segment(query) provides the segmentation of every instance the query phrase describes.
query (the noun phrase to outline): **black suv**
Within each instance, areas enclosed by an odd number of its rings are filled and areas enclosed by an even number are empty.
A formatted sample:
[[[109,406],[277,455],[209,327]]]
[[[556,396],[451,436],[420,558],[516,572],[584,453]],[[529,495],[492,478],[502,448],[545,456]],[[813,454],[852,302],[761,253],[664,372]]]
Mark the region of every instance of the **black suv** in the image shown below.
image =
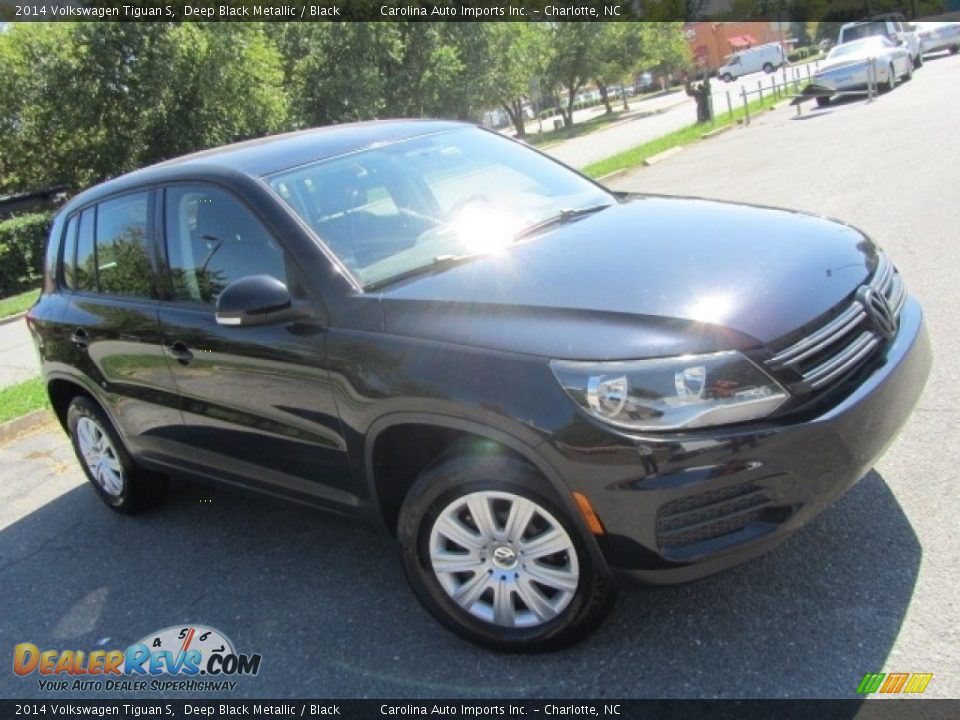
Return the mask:
[[[803,214],[702,200],[615,194],[520,143],[472,126],[449,122],[395,121],[320,129],[228,146],[147,168],[92,188],[67,203],[52,225],[42,297],[28,315],[52,403],[97,494],[113,509],[133,513],[157,501],[169,473],[233,484],[373,521],[397,536],[412,590],[440,623],[474,641],[499,649],[550,649],[576,641],[599,623],[615,597],[614,569],[655,584],[689,580],[732,566],[775,546],[865,474],[906,420],[929,373],[930,352],[920,308],[889,259],[864,235],[848,226]]]

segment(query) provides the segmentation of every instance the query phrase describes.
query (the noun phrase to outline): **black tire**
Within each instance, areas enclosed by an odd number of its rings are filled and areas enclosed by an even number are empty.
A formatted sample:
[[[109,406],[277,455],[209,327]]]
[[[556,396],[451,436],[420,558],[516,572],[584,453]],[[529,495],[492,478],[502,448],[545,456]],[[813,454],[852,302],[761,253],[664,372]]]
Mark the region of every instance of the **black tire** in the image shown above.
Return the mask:
[[[775,68],[774,67],[771,63],[767,62],[768,63],[764,63],[763,68],[762,68],[765,73],[769,74],[773,72]]]
[[[496,650],[512,652],[539,652],[557,650],[582,640],[598,626],[612,607],[617,588],[603,560],[594,546],[590,546],[548,485],[532,468],[516,460],[493,455],[477,456],[458,455],[443,459],[422,473],[406,497],[400,513],[398,535],[406,575],[415,595],[440,624],[469,641]],[[575,554],[572,559],[561,552],[567,568],[576,563],[579,569],[575,590],[556,594],[556,616],[537,619],[535,625],[524,627],[497,625],[493,619],[482,619],[456,602],[441,583],[431,561],[431,536],[438,519],[464,498],[475,493],[484,493],[483,499],[496,527],[498,497],[488,501],[486,493],[506,494],[534,503],[537,513],[544,511],[565,531]],[[524,611],[530,619],[533,608],[525,604],[520,591],[521,579],[510,570],[496,569],[501,578],[496,586],[494,565],[499,559],[496,547],[485,547],[476,551],[485,563],[462,580],[461,589],[478,577],[493,576],[482,584],[487,588],[470,607],[492,607],[496,604],[494,592],[504,592],[511,609],[510,617],[514,624]],[[520,553],[512,558],[518,572],[534,561]],[[534,514],[530,522],[521,529],[521,538],[526,537],[524,533],[544,516]],[[534,541],[541,536],[534,534],[531,540],[521,539],[521,543]],[[466,522],[473,523],[468,513]]]
[[[828,96],[816,96],[816,102],[819,107],[825,107],[829,105],[831,98]]]
[[[923,66],[924,62],[922,55],[922,53],[918,53],[915,57],[911,59],[911,62],[913,69],[917,69]]]
[[[80,395],[74,398],[68,407],[67,423],[74,451],[87,478],[102,501],[114,510],[126,514],[134,514],[148,510],[161,501],[168,485],[165,477],[146,471],[136,466],[113,425],[100,406],[88,397]],[[119,493],[111,493],[95,475],[84,456],[79,435],[78,427],[84,419],[93,423],[109,440],[109,455],[115,458],[122,470]]]
[[[960,53],[960,45],[953,45],[949,47],[949,53],[954,55]]]
[[[733,76],[729,73],[725,73],[721,78],[724,82],[729,83],[733,81],[734,80]]]
[[[913,79],[913,72],[914,68],[912,63],[907,63],[906,72],[901,78],[901,82],[905,82],[909,81]]]

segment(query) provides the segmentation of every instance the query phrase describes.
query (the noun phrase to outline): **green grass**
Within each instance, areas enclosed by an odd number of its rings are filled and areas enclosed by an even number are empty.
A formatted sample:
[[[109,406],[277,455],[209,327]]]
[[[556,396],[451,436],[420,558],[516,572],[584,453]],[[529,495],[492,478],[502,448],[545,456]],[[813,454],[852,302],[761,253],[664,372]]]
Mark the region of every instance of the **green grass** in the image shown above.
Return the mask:
[[[712,122],[704,124],[693,124],[582,168],[581,172],[593,178],[599,178],[614,172],[635,168],[643,163],[647,158],[675,147],[688,145],[701,139],[702,134],[736,123],[745,114],[743,106],[735,107],[731,116],[722,103],[714,102],[715,117]],[[762,110],[785,100],[784,96],[777,97],[766,93],[763,100],[755,100],[748,104],[751,116]]]
[[[0,299],[0,318],[11,316],[27,310],[35,303],[39,294],[39,289],[32,289],[22,293],[5,298]]]
[[[50,407],[46,389],[41,378],[37,377],[11,386],[0,388],[0,422],[4,422],[21,416],[38,409]]]
[[[567,140],[594,132],[615,121],[626,111],[621,110],[609,114],[605,113],[589,120],[576,123],[570,127],[564,126],[557,130],[546,130],[541,133],[529,133],[524,139],[531,145],[540,147]]]

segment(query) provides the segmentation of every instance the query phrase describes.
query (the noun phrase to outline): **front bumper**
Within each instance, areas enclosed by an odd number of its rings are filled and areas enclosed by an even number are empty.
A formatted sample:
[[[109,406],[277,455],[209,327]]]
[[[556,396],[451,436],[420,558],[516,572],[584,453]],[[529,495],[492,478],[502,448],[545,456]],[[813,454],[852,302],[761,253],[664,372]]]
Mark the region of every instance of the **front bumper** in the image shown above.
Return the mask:
[[[836,92],[866,92],[868,87],[868,78],[867,67],[863,65],[844,68],[815,75],[812,79],[812,83]]]
[[[922,392],[931,364],[931,350],[919,303],[908,297],[902,312],[899,332],[887,348],[883,362],[840,401],[813,417],[752,426],[643,437],[616,435],[604,428],[605,442],[581,430],[577,444],[556,439],[550,443],[551,460],[571,490],[587,494],[606,531],[596,539],[609,566],[628,571],[644,582],[659,584],[688,581],[734,566],[775,546],[833,502],[865,474],[898,434]]]

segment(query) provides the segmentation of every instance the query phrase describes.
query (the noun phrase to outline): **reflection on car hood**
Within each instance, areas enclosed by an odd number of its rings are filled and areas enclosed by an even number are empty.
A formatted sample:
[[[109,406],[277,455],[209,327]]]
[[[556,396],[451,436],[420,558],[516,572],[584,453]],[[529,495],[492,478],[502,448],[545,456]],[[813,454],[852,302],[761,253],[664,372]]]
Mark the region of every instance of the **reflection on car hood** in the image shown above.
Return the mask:
[[[806,214],[706,200],[641,196],[538,236],[503,251],[457,267],[397,284],[382,292],[385,330],[397,334],[565,358],[629,358],[748,347],[774,340],[810,322],[849,296],[867,277],[877,258],[873,244],[852,227]]]

